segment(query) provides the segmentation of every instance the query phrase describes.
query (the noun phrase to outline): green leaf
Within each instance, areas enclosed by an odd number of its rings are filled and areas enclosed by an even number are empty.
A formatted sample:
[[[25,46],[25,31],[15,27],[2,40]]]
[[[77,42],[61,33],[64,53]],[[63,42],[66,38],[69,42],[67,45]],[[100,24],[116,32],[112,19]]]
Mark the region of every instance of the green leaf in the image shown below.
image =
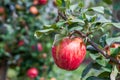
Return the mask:
[[[81,76],[83,77],[81,78],[84,78],[90,70],[91,68],[92,70],[93,65],[92,67],[93,63],[90,63],[90,65],[89,63],[83,71]]]
[[[93,7],[88,9],[88,11],[94,11],[100,13],[102,13],[103,15],[104,11],[104,7],[100,6],[98,7]]]
[[[89,54],[92,59],[95,60],[102,55],[96,54],[90,53],[92,54]]]
[[[102,66],[106,66],[108,64],[109,60],[110,59],[106,59],[103,57],[101,58],[96,59],[96,62]]]
[[[94,76],[91,76],[86,79],[87,80],[107,80],[109,79],[105,79]]]
[[[116,48],[110,48],[110,50],[111,56],[115,56],[120,53],[120,47]]]
[[[83,28],[79,26],[75,27],[72,27],[72,28],[68,30],[71,31],[78,30],[82,30]]]
[[[70,6],[70,0],[65,0],[66,5],[65,5],[68,9]]]
[[[56,23],[57,28],[58,27],[62,27],[67,21],[60,21]]]
[[[97,70],[101,70],[102,66],[100,64],[96,63],[93,64],[93,69]]]
[[[96,19],[95,24],[96,22],[103,23],[111,23],[111,20],[106,19],[104,16],[99,14],[99,15],[96,16],[98,17],[97,20]]]
[[[100,78],[109,78],[110,74],[110,72],[105,71],[101,73],[97,76]]]
[[[118,72],[116,65],[115,66],[114,64],[113,69],[110,75],[110,79],[112,80],[116,80],[116,79]]]
[[[120,23],[113,23],[108,20],[103,19],[103,20],[96,21],[99,22],[106,23],[102,26],[113,25],[115,27],[120,29]]]
[[[57,45],[58,44],[60,40],[62,40],[64,36],[60,34],[56,34],[54,40],[53,45]]]
[[[103,0],[104,2],[110,5],[111,3],[112,5],[112,0]]]
[[[56,2],[57,6],[61,6],[62,4],[62,0],[56,0]]]
[[[113,23],[111,24],[120,29],[120,23]]]
[[[70,10],[73,11],[78,7],[78,4],[75,4],[70,6]]]
[[[115,38],[110,38],[106,39],[106,43],[109,45],[110,45],[115,42],[120,42],[120,37],[113,37]]]
[[[40,38],[42,34],[44,34],[55,30],[51,28],[50,29],[38,30],[36,31],[34,35],[36,38]]]
[[[83,20],[77,19],[71,19],[73,20],[69,20],[68,22],[77,23],[85,24]]]

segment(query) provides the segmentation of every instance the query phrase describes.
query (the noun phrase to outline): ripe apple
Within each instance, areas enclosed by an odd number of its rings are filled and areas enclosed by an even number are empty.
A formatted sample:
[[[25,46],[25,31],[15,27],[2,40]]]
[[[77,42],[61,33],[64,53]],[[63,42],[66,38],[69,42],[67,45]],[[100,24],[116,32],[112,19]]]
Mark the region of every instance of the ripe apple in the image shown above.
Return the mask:
[[[47,58],[47,54],[45,53],[43,53],[42,56],[42,58],[46,59]]]
[[[33,0],[33,5],[38,5],[39,4],[38,0]]]
[[[28,77],[33,78],[37,77],[38,75],[38,70],[37,69],[33,67],[33,68],[28,69],[27,74]]]
[[[73,38],[66,37],[62,39],[58,44],[54,45],[53,44],[52,51],[52,55],[55,62],[57,66],[63,69],[68,70],[73,70],[77,69],[84,59],[86,54],[86,47],[82,39],[83,38],[77,38],[79,37]]]
[[[42,5],[43,5],[47,4],[48,0],[39,0],[39,4]]]
[[[37,8],[35,6],[31,6],[29,10],[31,14],[32,13],[33,15],[37,15],[39,13]]]
[[[38,43],[37,46],[38,51],[42,51],[43,50],[42,45],[41,43]]]
[[[105,46],[105,48],[104,48],[108,55],[112,54],[110,52],[110,48],[116,48],[120,47],[120,44],[114,43],[109,46]]]
[[[4,6],[3,8],[1,5],[0,10],[0,14],[4,14],[5,12]]]
[[[5,8],[1,6],[0,7],[0,19],[1,17],[4,21],[6,19]]]
[[[23,46],[24,44],[24,40],[22,40],[18,42],[18,46]]]

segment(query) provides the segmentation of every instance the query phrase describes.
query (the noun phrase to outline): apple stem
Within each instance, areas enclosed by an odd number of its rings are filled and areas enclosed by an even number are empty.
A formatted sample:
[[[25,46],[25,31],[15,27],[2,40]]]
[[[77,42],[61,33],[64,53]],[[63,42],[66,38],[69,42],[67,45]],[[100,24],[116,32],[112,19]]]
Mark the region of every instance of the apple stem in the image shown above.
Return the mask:
[[[99,52],[101,53],[99,54],[101,54],[107,59],[109,59],[113,62],[120,65],[120,61],[115,58],[112,57],[107,54],[105,50],[104,52],[104,50],[99,48],[97,44],[91,40],[88,36],[80,31],[74,30],[71,34],[70,32],[70,36],[74,33],[76,33],[82,37],[87,39],[87,42],[91,45]],[[58,16],[62,16],[60,17],[63,18],[66,22],[67,18],[63,13],[62,13],[58,10]],[[120,43],[120,42],[119,41],[119,43]]]

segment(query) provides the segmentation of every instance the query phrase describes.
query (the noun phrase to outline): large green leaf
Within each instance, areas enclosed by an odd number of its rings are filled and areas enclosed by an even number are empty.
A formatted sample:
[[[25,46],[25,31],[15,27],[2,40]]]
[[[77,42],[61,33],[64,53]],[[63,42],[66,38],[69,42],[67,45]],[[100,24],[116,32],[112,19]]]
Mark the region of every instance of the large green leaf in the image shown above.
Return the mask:
[[[103,57],[96,59],[96,62],[102,66],[104,66],[104,67],[108,64],[109,60],[110,59],[106,59]]]
[[[109,79],[105,79],[94,76],[91,76],[86,79],[87,80],[107,80]]]
[[[83,79],[92,68],[93,66],[92,67],[93,63],[90,63],[90,65],[89,63],[83,71],[81,76]]]
[[[111,20],[107,20],[103,19],[104,20],[99,20],[96,22],[101,22],[106,24],[103,24],[103,26],[112,25],[115,27],[120,29],[120,23],[113,23],[109,21]]]
[[[111,24],[120,29],[120,23],[113,23]]]
[[[71,19],[73,20],[69,20],[68,22],[77,23],[85,24],[83,20],[79,19]]]
[[[98,75],[98,77],[103,78],[109,78],[110,74],[110,72],[104,71]]]
[[[110,52],[111,56],[115,56],[120,53],[120,47],[116,48],[110,48]]]
[[[106,43],[109,45],[115,42],[120,42],[120,37],[113,37],[115,38],[110,38],[106,39]]]
[[[60,34],[56,34],[54,40],[53,45],[57,45],[58,44],[61,39],[62,41],[62,39],[64,36]]]
[[[114,64],[113,69],[110,75],[110,79],[112,80],[116,80],[116,79],[118,72],[117,68]]]
[[[39,30],[36,31],[34,35],[36,38],[40,38],[42,34],[44,34],[55,30],[52,28],[49,29]]]
[[[94,11],[100,13],[102,13],[103,15],[104,11],[104,7],[100,6],[98,7],[93,7],[88,9],[88,11]]]

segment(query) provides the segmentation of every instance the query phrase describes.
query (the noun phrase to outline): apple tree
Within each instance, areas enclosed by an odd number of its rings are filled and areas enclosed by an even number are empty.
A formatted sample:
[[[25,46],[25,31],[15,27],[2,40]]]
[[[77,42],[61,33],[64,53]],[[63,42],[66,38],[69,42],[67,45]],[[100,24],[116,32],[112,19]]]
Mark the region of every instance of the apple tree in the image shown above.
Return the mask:
[[[91,60],[89,62],[86,66],[81,75],[81,76],[80,80],[119,80],[120,78],[120,72],[119,74],[120,68],[120,33],[119,31],[120,27],[119,18],[119,14],[118,12],[116,17],[112,17],[111,9],[105,4],[112,4],[113,2],[114,9],[118,8],[116,9],[119,11],[118,9],[120,8],[117,3],[118,1],[120,4],[120,1],[114,0],[113,1],[103,0],[104,2],[98,6],[96,5],[93,6],[92,4],[86,7],[84,7],[84,1],[64,0],[54,0],[54,5],[57,7],[58,11],[58,15],[55,22],[53,24],[49,25],[44,25],[43,28],[44,29],[36,30],[35,34],[36,38],[43,39],[41,38],[47,35],[54,35],[54,39],[52,47],[52,56],[54,60],[54,61],[59,68],[69,71],[77,69],[82,63],[82,62],[85,58],[86,53],[87,54]],[[86,75],[93,69],[96,75],[88,76]],[[94,0],[96,4],[100,3],[100,0]],[[89,1],[91,0],[87,0],[85,1]]]

